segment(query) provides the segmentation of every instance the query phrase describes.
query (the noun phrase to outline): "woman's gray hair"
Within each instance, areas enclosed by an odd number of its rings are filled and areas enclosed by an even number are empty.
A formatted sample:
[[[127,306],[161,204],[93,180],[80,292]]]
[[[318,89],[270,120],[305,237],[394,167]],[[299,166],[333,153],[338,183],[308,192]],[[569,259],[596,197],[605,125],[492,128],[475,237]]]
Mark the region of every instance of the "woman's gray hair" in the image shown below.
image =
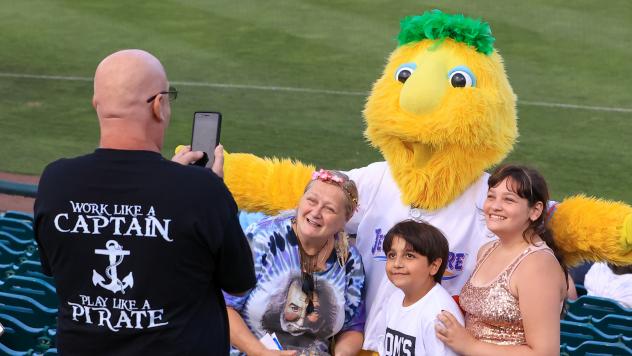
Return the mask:
[[[310,190],[316,180],[320,181],[338,186],[341,188],[346,198],[345,201],[345,206],[346,220],[349,220],[357,209],[358,203],[358,191],[355,182],[349,178],[346,174],[336,170],[322,170],[315,172],[312,178],[305,187],[304,193]],[[332,179],[328,176],[337,177]]]

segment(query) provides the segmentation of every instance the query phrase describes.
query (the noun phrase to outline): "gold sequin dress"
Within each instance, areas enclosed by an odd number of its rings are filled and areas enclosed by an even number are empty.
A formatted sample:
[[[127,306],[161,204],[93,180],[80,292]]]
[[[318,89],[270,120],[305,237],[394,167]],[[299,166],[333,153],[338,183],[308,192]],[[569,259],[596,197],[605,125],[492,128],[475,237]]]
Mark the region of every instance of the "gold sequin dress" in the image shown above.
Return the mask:
[[[529,246],[504,270],[491,282],[482,286],[476,286],[471,283],[472,279],[488,257],[499,244],[497,240],[485,253],[477,264],[473,273],[462,289],[459,302],[461,307],[465,312],[465,327],[476,339],[486,342],[502,345],[517,345],[526,344],[523,324],[519,306],[518,299],[511,294],[509,284],[512,274],[523,259],[530,254],[542,250],[553,254],[552,250],[544,243]]]

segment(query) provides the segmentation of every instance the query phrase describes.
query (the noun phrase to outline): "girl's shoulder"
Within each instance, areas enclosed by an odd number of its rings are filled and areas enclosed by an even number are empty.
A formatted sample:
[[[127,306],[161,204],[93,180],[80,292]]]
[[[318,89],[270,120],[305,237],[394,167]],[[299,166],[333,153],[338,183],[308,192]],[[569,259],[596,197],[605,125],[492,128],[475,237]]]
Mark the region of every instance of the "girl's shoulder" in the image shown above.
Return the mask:
[[[534,273],[538,273],[543,270],[550,270],[551,268],[556,266],[561,269],[560,265],[554,254],[552,250],[548,248],[538,248],[530,251],[520,260],[518,261],[519,263],[516,268],[516,272],[521,269],[527,273],[531,272]]]
[[[477,261],[478,261],[491,249],[498,243],[498,240],[494,240],[486,243],[482,246],[479,249],[477,255]]]
[[[512,274],[512,283],[522,284],[526,283],[532,285],[566,285],[564,273],[558,261],[550,249],[538,249],[529,253],[519,261]],[[560,273],[555,273],[556,270]]]

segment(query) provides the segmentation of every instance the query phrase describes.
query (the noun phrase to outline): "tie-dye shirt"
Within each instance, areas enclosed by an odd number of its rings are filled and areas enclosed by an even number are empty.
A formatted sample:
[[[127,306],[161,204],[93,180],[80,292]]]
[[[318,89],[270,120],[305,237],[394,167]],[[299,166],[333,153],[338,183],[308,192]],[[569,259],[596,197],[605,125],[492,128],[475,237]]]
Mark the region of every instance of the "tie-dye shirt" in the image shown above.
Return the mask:
[[[249,227],[246,232],[253,254],[257,284],[247,295],[239,297],[224,294],[227,306],[237,310],[255,336],[259,339],[267,333],[275,333],[284,349],[289,350],[308,350],[317,354],[327,354],[329,338],[342,331],[353,330],[363,332],[365,316],[363,300],[364,294],[364,273],[361,258],[355,247],[350,246],[348,259],[344,267],[339,264],[335,249],[326,261],[326,267],[323,271],[314,273],[315,288],[313,300],[314,312],[306,313],[307,299],[301,288],[302,282],[297,238],[291,226],[293,215],[283,214],[278,216],[265,219]]]

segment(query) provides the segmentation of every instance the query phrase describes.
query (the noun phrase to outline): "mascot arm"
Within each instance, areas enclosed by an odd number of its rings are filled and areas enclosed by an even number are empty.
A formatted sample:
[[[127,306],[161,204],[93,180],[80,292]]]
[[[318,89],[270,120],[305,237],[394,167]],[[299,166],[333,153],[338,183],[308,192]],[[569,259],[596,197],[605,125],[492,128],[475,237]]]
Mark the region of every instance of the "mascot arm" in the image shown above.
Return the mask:
[[[583,260],[590,261],[596,261],[605,260],[620,265],[632,264],[632,207],[624,203],[604,200],[582,196],[576,196],[567,199],[557,205],[550,222],[556,242],[563,252],[568,265],[576,265]]]
[[[295,208],[306,186],[315,170],[314,166],[288,159],[266,158],[261,158],[251,154],[235,153],[225,155],[224,172],[224,180],[236,201],[240,209],[253,212],[263,212],[270,215],[276,214],[280,211]]]

